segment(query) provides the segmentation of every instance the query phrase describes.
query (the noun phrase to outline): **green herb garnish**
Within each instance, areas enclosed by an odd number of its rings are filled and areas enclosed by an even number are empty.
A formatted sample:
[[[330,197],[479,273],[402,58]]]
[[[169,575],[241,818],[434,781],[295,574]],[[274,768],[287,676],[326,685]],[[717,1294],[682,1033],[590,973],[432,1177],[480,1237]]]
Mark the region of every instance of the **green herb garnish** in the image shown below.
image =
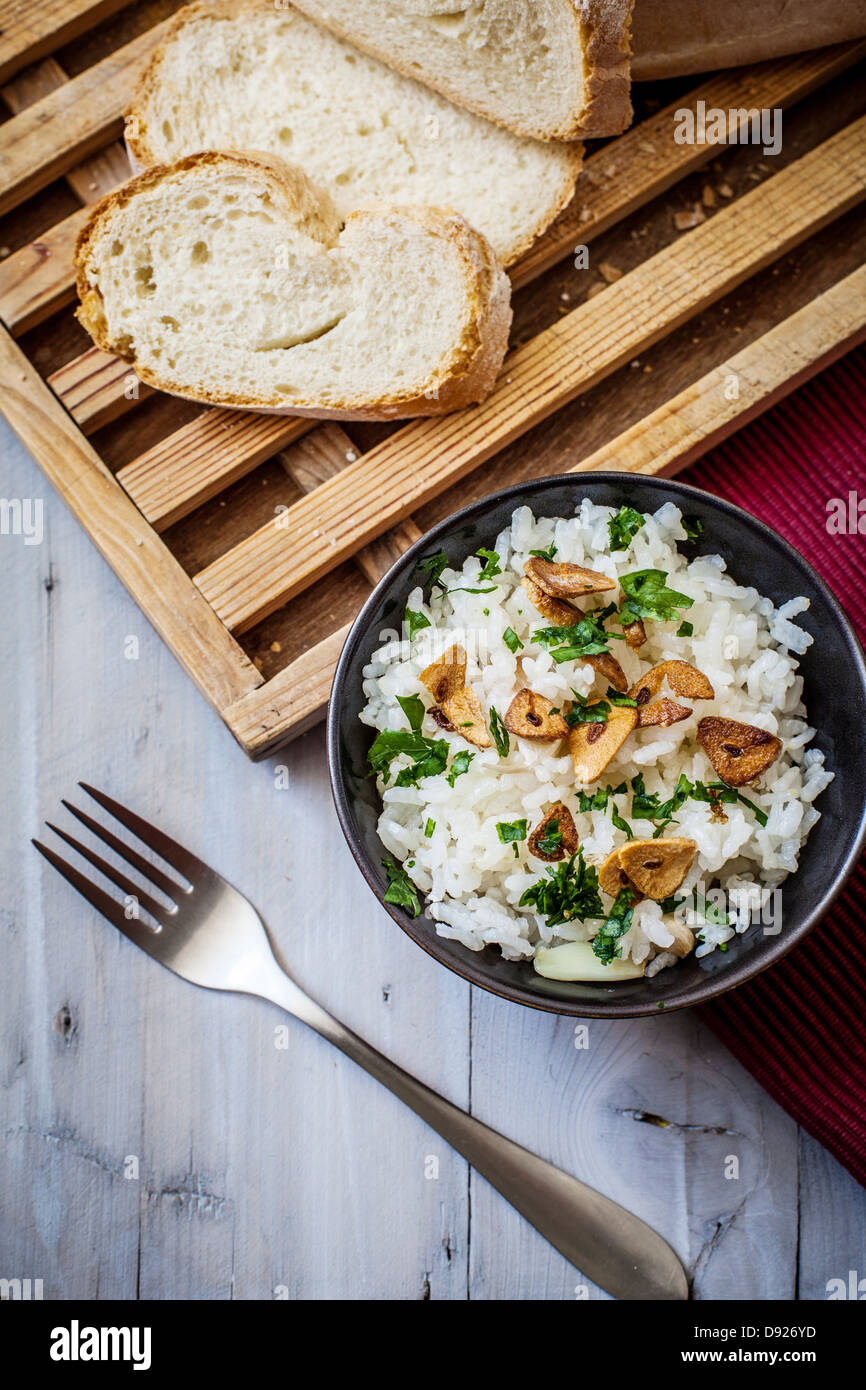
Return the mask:
[[[666,587],[667,571],[648,569],[620,576],[620,584],[626,598],[619,611],[618,620],[623,627],[643,619],[667,621],[679,616],[678,609],[691,607],[694,601],[688,596]]]
[[[471,762],[476,754],[466,751],[462,751],[457,754],[453,760],[446,779],[451,787],[454,787],[457,777],[468,772]]]
[[[497,749],[498,753],[501,758],[507,757],[510,751],[510,737],[503,721],[497,710],[492,706],[489,711],[489,721],[490,731]]]
[[[703,522],[698,518],[682,518],[682,524],[687,536],[687,543],[693,544],[697,542],[704,530]]]
[[[382,862],[389,879],[389,886],[384,896],[384,901],[402,907],[409,912],[414,918],[422,912],[418,893],[405,868],[396,865],[390,857],[386,857]]]
[[[417,563],[416,568],[425,574],[424,584],[444,589],[445,586],[441,584],[440,577],[445,568],[449,566],[449,559],[443,550],[422,559]]]
[[[677,631],[676,636],[691,637],[695,631],[692,623],[688,621],[683,621]]]
[[[555,866],[547,866],[544,877],[524,891],[519,905],[532,905],[539,915],[546,917],[548,926],[552,927],[568,921],[603,917],[604,911],[598,887],[598,876],[595,867],[584,863],[582,846],[576,854]]]
[[[578,623],[565,626],[561,625],[538,629],[532,634],[533,640],[549,648],[554,648],[551,652],[553,659],[559,664],[571,660],[579,660],[587,656],[604,654],[610,650],[608,644],[612,636],[603,629],[597,613],[586,614]]]
[[[514,654],[525,646],[524,645],[512,628],[508,626],[503,634],[503,639],[510,651]]]
[[[592,942],[593,953],[605,964],[609,964],[620,954],[619,939],[631,928],[634,906],[638,897],[637,891],[629,887],[623,887],[618,894],[610,912]]]
[[[552,563],[557,552],[557,546],[552,543],[548,550],[536,549],[530,550],[529,555],[544,559]]]
[[[547,823],[544,836],[537,843],[537,848],[544,854],[553,855],[561,848],[563,836],[560,830],[560,820],[554,819]]]
[[[524,819],[511,822],[497,823],[497,832],[500,841],[505,844],[526,840],[527,834],[528,821]]]
[[[605,701],[600,701],[590,704],[587,699],[572,689],[574,703],[571,710],[564,716],[567,724],[572,727],[582,723],[608,723],[610,711],[610,704]]]
[[[406,716],[412,731],[416,733],[420,730],[425,712],[425,708],[421,699],[417,696],[402,697],[398,696],[397,700]]]
[[[408,638],[410,642],[413,641],[417,633],[422,630],[431,626],[430,619],[425,615],[419,611],[415,611],[408,608],[405,611],[405,621],[408,631]]]
[[[448,751],[447,741],[428,738],[419,732],[425,711],[423,704],[417,696],[397,697],[410,725],[410,730],[387,730],[379,733],[368,754],[372,774],[380,775],[386,783],[390,780],[390,764],[401,754],[407,755],[414,761],[399,772],[396,779],[396,786],[417,785],[421,778],[442,773],[447,765]]]
[[[436,828],[436,823],[432,818],[428,818],[426,822],[424,832],[425,838],[431,838]]]
[[[610,539],[610,548],[612,552],[627,550],[636,533],[645,525],[645,515],[625,505],[620,507],[617,513],[608,522],[608,527]]]
[[[637,700],[626,695],[621,694],[609,686],[606,692],[606,697],[612,705],[637,708]]]
[[[684,905],[707,922],[713,925],[725,927],[733,925],[735,918],[730,913],[722,911],[707,899],[703,897],[699,897],[696,889],[692,894],[682,897],[672,896],[663,900],[659,904],[663,912],[672,912]]]
[[[490,580],[501,573],[500,557],[497,552],[481,547],[475,554],[485,562],[483,567],[479,574],[478,578],[480,582]]]

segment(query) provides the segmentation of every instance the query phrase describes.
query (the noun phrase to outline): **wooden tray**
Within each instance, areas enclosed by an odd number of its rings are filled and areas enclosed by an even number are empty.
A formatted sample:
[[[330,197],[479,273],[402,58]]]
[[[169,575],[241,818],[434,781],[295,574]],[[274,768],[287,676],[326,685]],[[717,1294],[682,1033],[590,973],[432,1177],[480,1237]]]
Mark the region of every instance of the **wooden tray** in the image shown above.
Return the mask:
[[[150,0],[125,11],[123,0],[67,0],[50,4],[0,0],[0,92],[10,115],[0,126],[0,239],[10,250],[0,262],[0,401],[4,414],[147,616],[250,756],[261,757],[313,724],[325,709],[334,665],[352,616],[377,578],[430,525],[468,500],[515,481],[567,469],[674,473],[866,337],[866,124],[862,106],[864,44],[849,45],[638,93],[639,119],[630,132],[590,152],[572,205],[516,268],[514,348],[487,403],[442,419],[390,426],[324,424],[197,406],[144,390],[126,365],[93,349],[73,318],[72,247],[87,205],[127,176],[121,113],[136,77],[176,4]],[[673,112],[701,102],[733,112],[729,130],[741,130],[751,108],[784,108],[784,150],[773,159],[753,145],[678,145]],[[575,268],[574,248],[591,243],[590,270]]]

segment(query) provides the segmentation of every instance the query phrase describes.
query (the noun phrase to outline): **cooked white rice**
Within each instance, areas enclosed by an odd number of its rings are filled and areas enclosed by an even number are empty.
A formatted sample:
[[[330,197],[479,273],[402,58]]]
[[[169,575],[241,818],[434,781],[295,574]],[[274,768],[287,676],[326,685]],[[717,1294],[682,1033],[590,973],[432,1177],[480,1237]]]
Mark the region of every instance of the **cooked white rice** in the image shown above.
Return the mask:
[[[365,671],[363,722],[380,731],[408,727],[397,696],[419,696],[427,708],[433,700],[417,676],[456,641],[468,651],[467,678],[486,713],[492,705],[503,715],[517,691],[525,686],[560,705],[576,692],[603,698],[607,683],[591,667],[571,662],[559,666],[530,633],[549,624],[530,603],[520,583],[530,551],[556,546],[556,560],[586,565],[613,578],[647,567],[667,571],[669,585],[695,600],[686,614],[694,636],[677,637],[678,622],[646,622],[648,640],[638,653],[617,642],[611,645],[631,684],[650,667],[669,659],[687,660],[708,676],[716,698],[693,702],[693,715],[674,726],[636,729],[606,769],[598,785],[630,784],[615,803],[639,839],[651,837],[656,825],[631,816],[631,779],[641,772],[648,792],[670,797],[681,773],[693,781],[716,781],[716,774],[695,737],[699,718],[716,714],[762,728],[782,739],[784,751],[757,783],[742,790],[769,817],[763,829],[745,805],[725,804],[726,822],[714,819],[711,805],[687,799],[667,833],[692,838],[699,851],[678,896],[720,886],[741,906],[735,926],[694,922],[702,940],[696,955],[705,955],[750,925],[746,902],[758,908],[797,866],[798,855],[819,814],[812,803],[832,778],[819,751],[807,749],[815,731],[808,724],[796,659],[813,641],[792,619],[809,607],[806,598],[794,597],[778,608],[754,588],[737,585],[718,554],[687,559],[675,542],[687,540],[678,508],[668,503],[648,517],[627,550],[611,553],[607,523],[615,510],[584,500],[574,519],[536,519],[527,506],[515,511],[510,528],[489,543],[502,565],[492,593],[473,594],[483,562],[471,556],[460,571],[444,570],[441,582],[453,593],[413,591],[407,605],[431,621],[412,641],[387,631]],[[507,959],[532,958],[538,946],[592,938],[599,923],[575,921],[550,929],[531,906],[520,907],[521,895],[546,871],[520,842],[518,860],[497,834],[497,823],[527,818],[531,830],[551,804],[561,800],[570,808],[587,862],[598,866],[627,836],[612,824],[611,810],[579,812],[572,763],[564,744],[511,737],[509,756],[476,748],[469,770],[450,786],[444,774],[423,779],[418,787],[394,787],[394,774],[409,761],[404,755],[392,765],[390,785],[378,781],[383,807],[377,828],[384,848],[406,867],[440,933],[476,951],[495,943]],[[632,925],[619,943],[621,958],[648,964],[649,975],[676,961],[660,904],[644,899],[634,909]],[[443,731],[428,716],[422,731],[450,742],[453,755],[470,747],[459,734]],[[525,649],[512,655],[502,636],[511,626]],[[429,819],[436,822],[431,837],[424,836]]]

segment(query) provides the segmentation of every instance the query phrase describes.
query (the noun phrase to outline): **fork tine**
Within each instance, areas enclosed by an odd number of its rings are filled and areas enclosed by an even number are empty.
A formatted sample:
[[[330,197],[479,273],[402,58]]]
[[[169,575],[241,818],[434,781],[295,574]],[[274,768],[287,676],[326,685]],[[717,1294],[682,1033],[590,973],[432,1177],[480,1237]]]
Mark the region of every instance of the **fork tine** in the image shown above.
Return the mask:
[[[86,783],[79,782],[79,786],[133,833],[145,844],[192,882],[198,873],[208,870],[208,866],[180,844],[118,802]]]
[[[112,849],[132,867],[139,871],[143,876],[173,900],[178,895],[186,892],[182,885],[170,878],[157,866],[147,861],[133,848],[120,839],[108,829],[66,799],[61,799],[61,804],[94,834]]]
[[[136,945],[152,955],[156,954],[154,948],[160,936],[149,929],[137,919],[127,919],[120,904],[49,848],[33,838],[31,843],[66,880],[95,908]]]
[[[158,902],[146,891],[142,889],[122,872],[74,837],[50,822],[45,824],[56,834],[80,854],[119,888],[143,906],[146,910],[163,928],[166,924],[164,918],[173,916],[173,912]]]

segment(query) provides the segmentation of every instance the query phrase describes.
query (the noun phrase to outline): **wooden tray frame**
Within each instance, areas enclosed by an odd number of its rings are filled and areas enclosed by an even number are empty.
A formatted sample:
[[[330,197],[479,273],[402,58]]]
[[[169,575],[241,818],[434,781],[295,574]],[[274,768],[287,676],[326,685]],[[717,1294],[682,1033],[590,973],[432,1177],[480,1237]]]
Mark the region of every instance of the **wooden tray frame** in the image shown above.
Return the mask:
[[[153,25],[70,78],[52,53],[124,8],[123,0],[70,0],[34,8],[25,25],[13,0],[0,0],[0,92],[12,115],[0,128],[0,213],[13,214],[61,179],[82,207],[30,238],[0,264],[0,408],[148,618],[250,757],[264,757],[322,717],[347,623],[335,623],[267,677],[239,639],[351,560],[369,585],[422,533],[412,515],[454,488],[545,420],[629,365],[752,277],[761,276],[866,196],[866,117],[856,117],[725,205],[693,216],[694,224],[621,276],[609,267],[604,290],[556,317],[511,351],[493,395],[482,405],[445,418],[407,423],[362,449],[339,425],[204,408],[118,468],[109,467],[92,440],[134,412],[147,394],[125,364],[92,349],[77,353],[43,378],[22,343],[68,316],[73,296],[71,249],[89,203],[127,176],[120,136],[123,105],[164,24]],[[568,462],[574,472],[613,467],[632,472],[673,474],[866,337],[866,270],[860,264],[772,326],[730,352],[606,444]],[[572,205],[511,273],[518,291],[718,157],[719,146],[676,144],[672,110],[699,103],[736,112],[731,131],[755,108],[788,108],[831,83],[865,55],[866,45],[854,44],[712,76],[589,156]],[[166,533],[197,518],[274,458],[295,486],[294,500],[190,574],[174,553]],[[523,476],[551,471],[530,449]]]

